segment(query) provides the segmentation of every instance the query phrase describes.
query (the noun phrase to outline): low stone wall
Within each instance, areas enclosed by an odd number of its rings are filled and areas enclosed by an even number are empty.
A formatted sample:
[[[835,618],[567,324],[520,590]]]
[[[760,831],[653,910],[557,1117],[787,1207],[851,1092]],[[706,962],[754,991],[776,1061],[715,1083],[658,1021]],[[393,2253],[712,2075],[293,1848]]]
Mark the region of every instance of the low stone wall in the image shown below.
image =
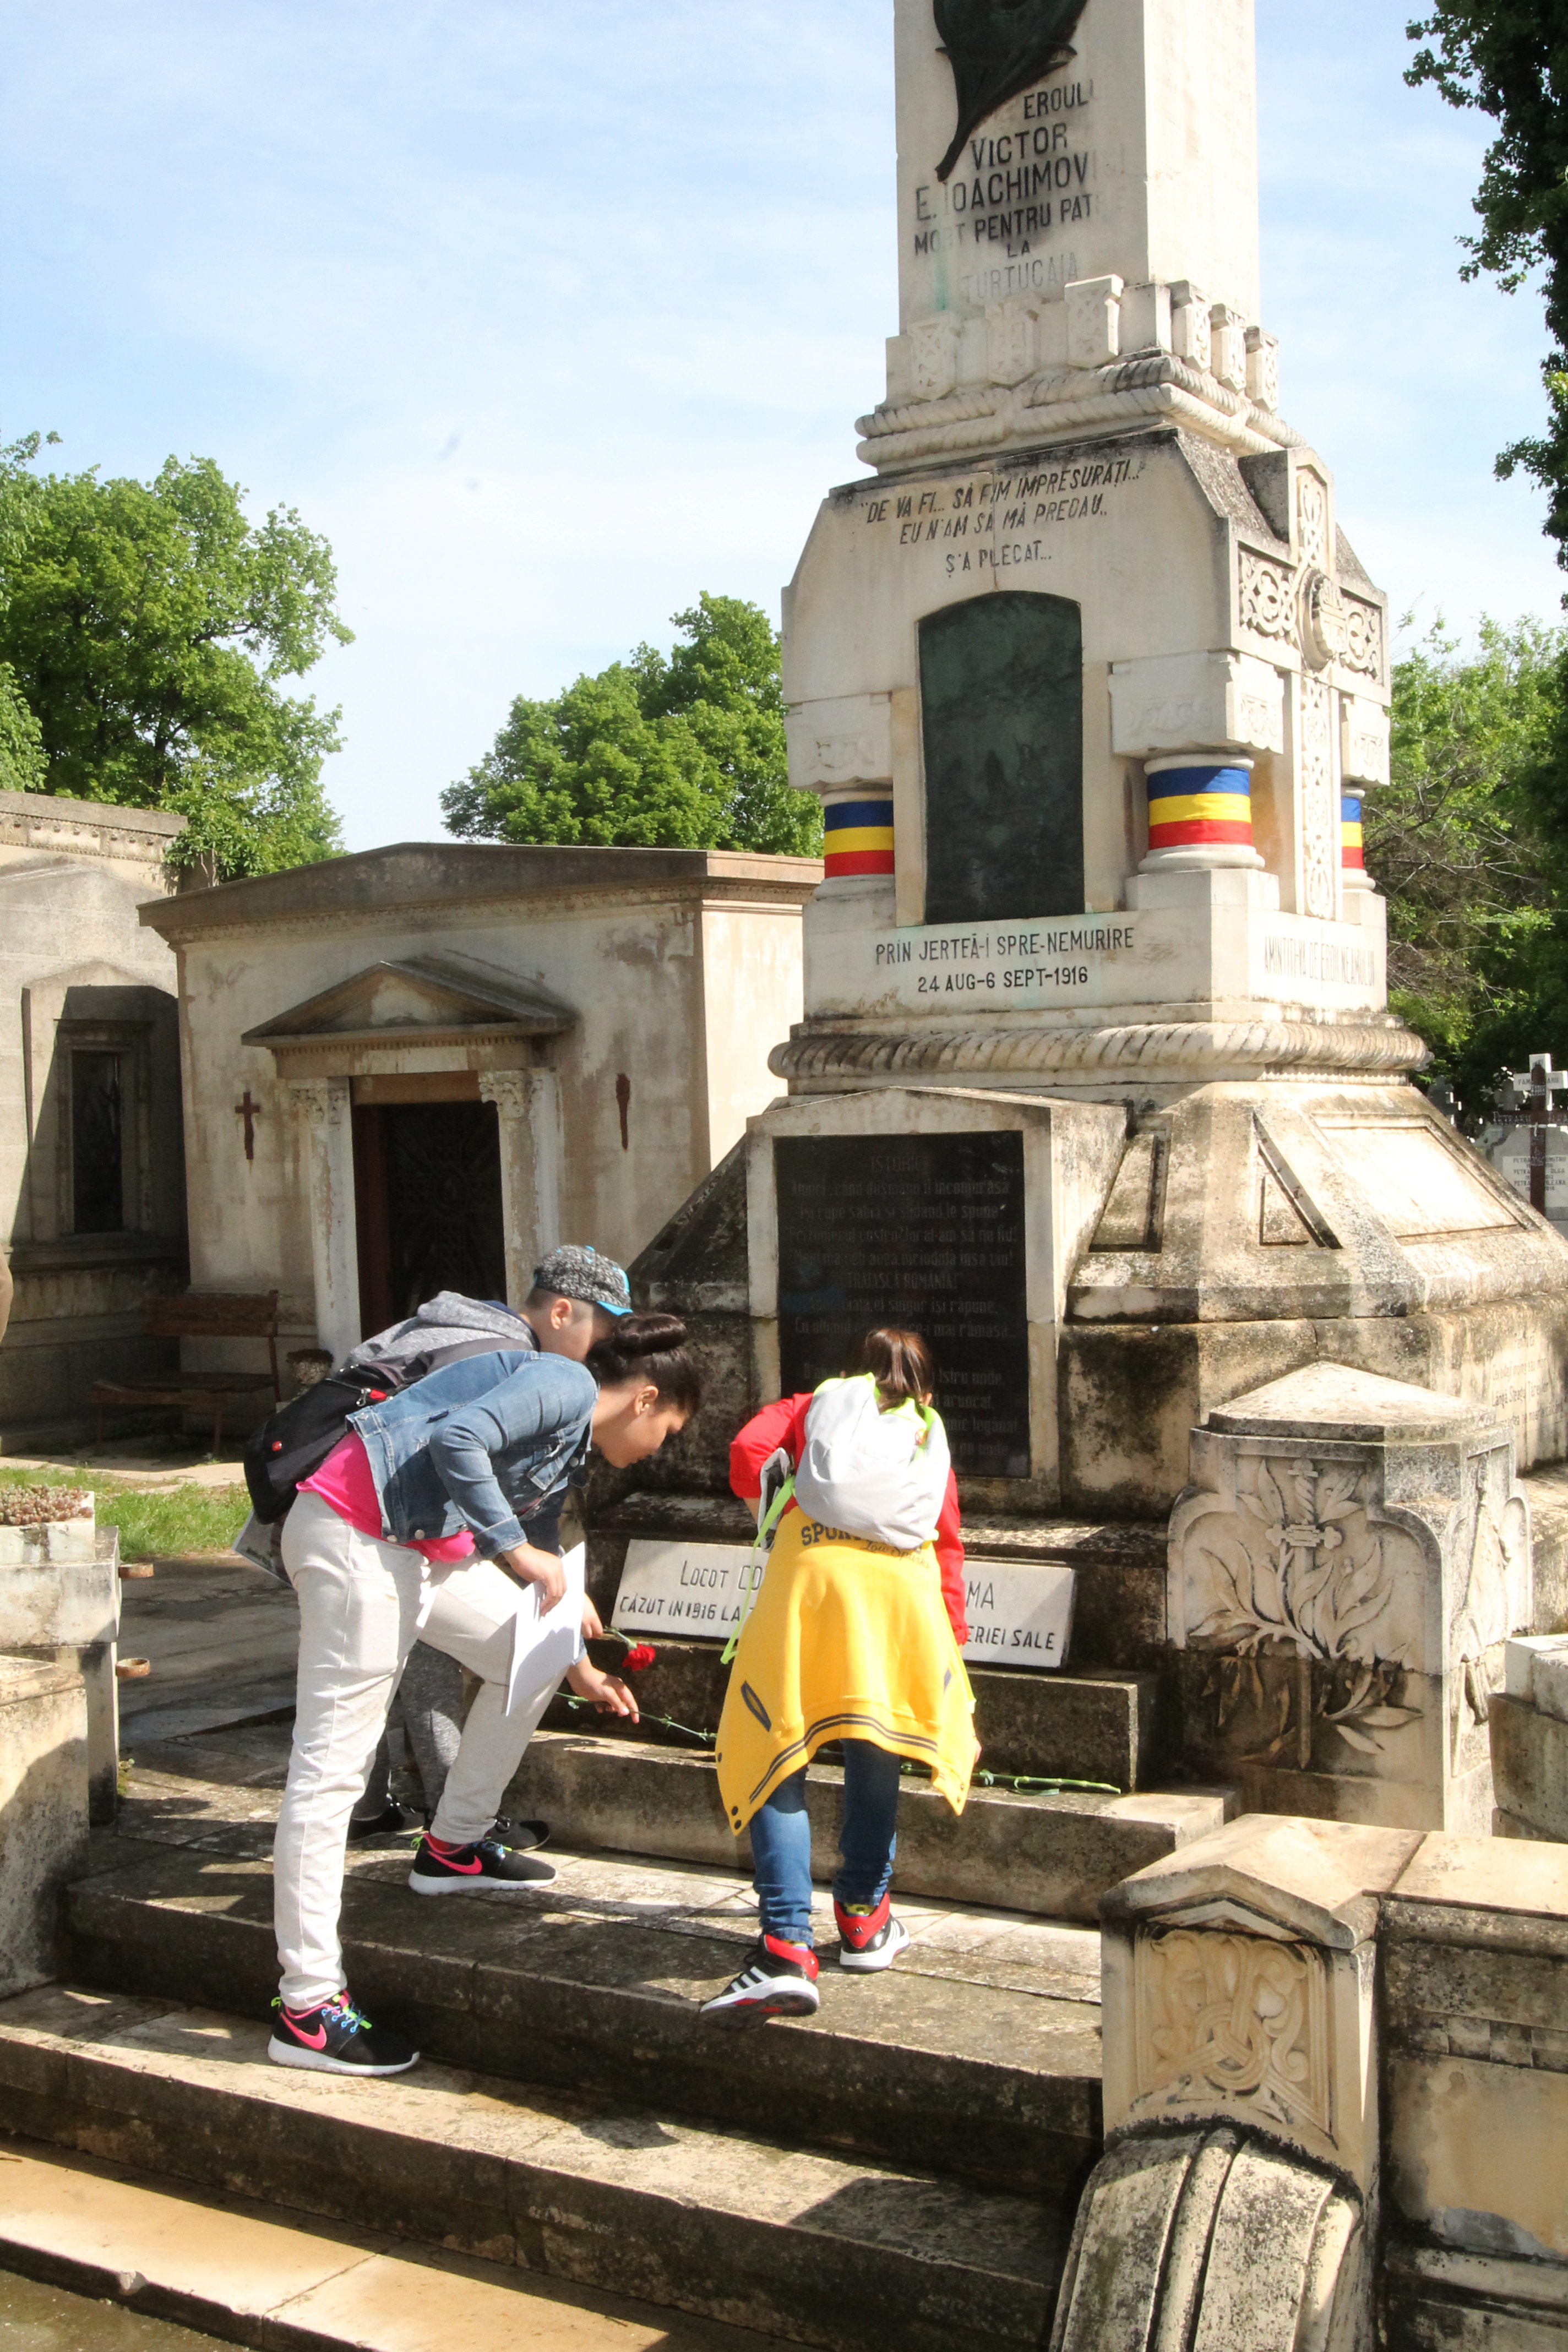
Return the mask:
[[[1312,2347],[1314,2352],[1417,2352],[1456,2346],[1549,2352],[1568,2337],[1568,1848],[1252,1814],[1171,1855],[1117,1887],[1103,1902],[1106,2153],[1081,2203],[1053,2339],[1054,2352],[1183,2352],[1211,2345]]]
[[[7,1997],[52,1978],[58,1971],[58,1916],[62,1889],[87,1868],[89,1837],[87,1701],[82,1678],[75,1664],[0,1654],[0,1997]]]
[[[1494,1833],[1503,1837],[1568,1842],[1568,1635],[1556,1634],[1510,1642],[1507,1646],[1505,1690],[1493,1697],[1489,1714],[1495,1800]]]

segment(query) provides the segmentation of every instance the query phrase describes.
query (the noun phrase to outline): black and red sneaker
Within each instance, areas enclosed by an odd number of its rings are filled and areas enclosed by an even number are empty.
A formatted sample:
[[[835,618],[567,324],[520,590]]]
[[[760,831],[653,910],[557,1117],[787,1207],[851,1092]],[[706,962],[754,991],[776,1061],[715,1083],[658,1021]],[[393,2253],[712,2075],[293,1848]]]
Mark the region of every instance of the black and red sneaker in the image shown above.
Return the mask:
[[[492,1891],[522,1892],[552,1884],[558,1874],[553,1865],[502,1843],[489,1834],[469,1845],[439,1852],[426,1833],[416,1850],[408,1883],[415,1893],[430,1895]]]
[[[750,1957],[746,1966],[720,1994],[703,2004],[699,2014],[722,2023],[746,2023],[775,2016],[810,2015],[817,2012],[820,1999],[817,1988],[818,1960],[811,1947],[795,1944],[764,1934]]]
[[[330,2002],[305,2011],[289,2010],[279,1999],[273,2004],[277,2019],[268,2050],[268,2059],[279,2064],[295,2069],[382,2077],[405,2072],[416,2063],[420,2053],[393,2032],[375,2027],[353,2005],[345,1990]]]
[[[885,1970],[909,1947],[910,1937],[902,1924],[890,1915],[890,1894],[886,1892],[875,1906],[844,1906],[835,1901],[835,1916],[840,1939],[839,1967],[847,1971],[868,1973]]]

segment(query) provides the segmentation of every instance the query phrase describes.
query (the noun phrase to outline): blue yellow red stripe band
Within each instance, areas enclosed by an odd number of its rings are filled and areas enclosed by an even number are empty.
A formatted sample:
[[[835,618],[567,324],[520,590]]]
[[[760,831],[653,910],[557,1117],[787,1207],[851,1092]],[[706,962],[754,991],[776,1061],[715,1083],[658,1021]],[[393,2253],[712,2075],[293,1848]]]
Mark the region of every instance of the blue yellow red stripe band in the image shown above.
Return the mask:
[[[1147,775],[1150,852],[1217,845],[1251,848],[1250,772],[1244,768],[1196,762],[1189,766],[1163,766]]]
[[[826,878],[894,874],[895,870],[893,813],[891,797],[863,798],[829,803],[825,811],[825,869]]]
[[[1352,870],[1364,870],[1362,798],[1358,795],[1343,794],[1342,798],[1342,861],[1343,867]]]

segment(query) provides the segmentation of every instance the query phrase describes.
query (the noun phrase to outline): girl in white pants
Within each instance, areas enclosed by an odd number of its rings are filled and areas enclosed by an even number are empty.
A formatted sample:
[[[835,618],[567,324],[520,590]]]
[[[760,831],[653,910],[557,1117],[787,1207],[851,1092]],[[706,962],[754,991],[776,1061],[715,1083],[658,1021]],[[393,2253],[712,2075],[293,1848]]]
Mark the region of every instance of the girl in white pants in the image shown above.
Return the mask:
[[[385,2029],[373,2027],[347,1997],[338,1929],[350,1814],[363,1791],[405,1660],[418,1638],[456,1659],[481,1680],[435,1817],[416,1855],[409,1884],[420,1894],[517,1890],[552,1880],[552,1866],[491,1838],[502,1794],[554,1689],[550,1685],[509,1716],[506,1709],[522,1584],[535,1585],[542,1613],[568,1595],[563,1561],[528,1545],[524,1526],[594,1445],[617,1468],[647,1457],[695,1411],[701,1387],[676,1318],[628,1316],[582,1367],[557,1358],[495,1354],[455,1365],[355,1419],[344,1462],[323,1465],[325,1492],[302,1489],[285,1523],[281,1553],[300,1601],[300,1640],[294,1742],[274,1850],[275,1919],[282,1981],[269,2055],[276,2063],[323,2071],[382,2075],[413,2065],[418,2051]],[[637,1704],[624,1684],[581,1659],[566,1677],[578,1695],[635,1719]],[[458,1559],[428,1557],[454,1551],[465,1531],[478,1547]],[[571,1597],[574,1622],[584,1607],[580,1589]]]

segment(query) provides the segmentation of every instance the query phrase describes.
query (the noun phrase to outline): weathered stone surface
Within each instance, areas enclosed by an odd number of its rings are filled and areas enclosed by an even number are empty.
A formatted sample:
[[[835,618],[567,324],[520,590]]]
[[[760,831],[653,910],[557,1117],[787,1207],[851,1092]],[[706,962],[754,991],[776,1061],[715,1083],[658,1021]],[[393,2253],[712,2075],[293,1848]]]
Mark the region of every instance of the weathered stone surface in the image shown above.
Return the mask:
[[[1378,2094],[1373,2009],[1379,1893],[1407,1868],[1420,1840],[1394,1832],[1247,1816],[1116,1888],[1102,1906],[1106,2124],[1110,2134],[1215,2122],[1262,2132],[1350,2178],[1364,2199],[1375,2198],[1378,2168]]]
[[[26,1995],[0,2010],[0,2089],[8,2126],[126,2165],[599,2286],[832,2348],[852,2338],[889,2351],[942,2352],[977,2326],[997,2344],[1038,2345],[1059,2268],[1058,2223],[1036,2201],[679,2122],[604,2097],[521,2094],[428,2063],[406,2079],[369,2085],[268,2066],[264,2021],[58,1990]]]
[[[755,1927],[752,1905],[713,1874],[564,1858],[558,1885],[540,1903],[419,1905],[406,1891],[405,1856],[355,1855],[344,1911],[345,1959],[355,1993],[375,2018],[405,2028],[429,2056],[517,2081],[596,2091],[689,2116],[1059,2197],[1099,2153],[1099,2018],[1091,1979],[1056,1979],[1038,1963],[1089,1939],[1028,1933],[916,1910],[908,1962],[868,1985],[834,1969],[830,1919],[825,1923],[822,2013],[802,2031],[743,2036],[717,2032],[698,2016],[698,2004],[731,1976]],[[71,1974],[103,1989],[264,2011],[277,1978],[268,1862],[238,1837],[219,1855],[211,1832],[200,1848],[172,1849],[77,1886],[69,1902]]]
[[[0,1568],[0,1650],[74,1664],[81,1676],[87,1704],[90,1809],[93,1822],[107,1822],[114,1818],[119,1745],[119,1698],[115,1665],[121,1597],[118,1531],[112,1527],[98,1531],[86,1557]]]
[[[1393,2210],[1428,2241],[1467,2254],[1568,2262],[1568,2203],[1563,2193],[1562,2151],[1568,2134],[1568,1847],[1490,1839],[1428,1837],[1383,1903],[1383,1948],[1391,2044],[1385,2072],[1388,2154],[1387,2192]]]
[[[1452,1398],[1332,1363],[1310,1366],[1215,1411],[1192,1440],[1193,1482],[1172,1513],[1168,1606],[1172,1642],[1187,1654],[1182,1668],[1184,1751],[1206,1772],[1244,1775],[1248,1802],[1262,1810],[1310,1811],[1369,1822],[1480,1832],[1489,1828],[1493,1804],[1487,1720],[1489,1694],[1503,1685],[1505,1639],[1531,1622],[1530,1528],[1505,1431]]]
[[[1384,2289],[1384,2307],[1390,2352],[1493,2352],[1500,2346],[1510,2352],[1561,2352],[1568,2338],[1568,2267],[1395,2242],[1389,2250]]]
[[[1540,1468],[1521,1482],[1531,1509],[1535,1591],[1532,1631],[1542,1634],[1568,1633],[1568,1465],[1554,1464]]]
[[[1093,2175],[1080,2208],[1050,2346],[1057,2352],[1271,2352],[1291,2346],[1321,2346],[1342,2352],[1371,2344],[1370,2266],[1360,2203],[1327,2171],[1221,2127],[1204,2135],[1173,2135],[1127,2141],[1108,2152]]]
[[[87,1705],[80,1674],[73,1664],[0,1654],[0,1991],[9,1995],[47,1979],[58,1971],[60,1900],[65,1886],[86,1867],[89,1841],[89,1768]]]
[[[1068,1919],[1093,1920],[1101,1894],[1135,1869],[1218,1826],[1229,1809],[1226,1792],[1202,1790],[1130,1796],[1031,1795],[975,1789],[961,1822],[928,1787],[910,1781],[900,1803],[897,1885],[900,1891]],[[547,1732],[536,1737],[502,1802],[508,1814],[548,1817],[563,1843],[588,1850],[656,1854],[750,1872],[749,1844],[731,1837],[719,1801],[710,1759],[627,1741]],[[836,1868],[839,1774],[814,1765],[808,1785],[815,1875],[828,1879]]]
[[[1529,1703],[1500,1693],[1491,1699],[1489,1727],[1497,1807],[1536,1836],[1568,1841],[1568,1725]]]
[[[1155,1675],[1061,1672],[1044,1675],[972,1667],[976,1730],[984,1769],[1000,1774],[1105,1781],[1122,1793],[1149,1786],[1154,1765],[1159,1693]],[[639,1704],[647,1717],[668,1716],[694,1731],[716,1731],[729,1677],[718,1642],[686,1642],[653,1637],[657,1662],[635,1678]],[[566,1731],[583,1723],[565,1695],[553,1701],[545,1719],[551,1728]],[[616,1642],[591,1645],[595,1662],[612,1668],[625,1649]]]

